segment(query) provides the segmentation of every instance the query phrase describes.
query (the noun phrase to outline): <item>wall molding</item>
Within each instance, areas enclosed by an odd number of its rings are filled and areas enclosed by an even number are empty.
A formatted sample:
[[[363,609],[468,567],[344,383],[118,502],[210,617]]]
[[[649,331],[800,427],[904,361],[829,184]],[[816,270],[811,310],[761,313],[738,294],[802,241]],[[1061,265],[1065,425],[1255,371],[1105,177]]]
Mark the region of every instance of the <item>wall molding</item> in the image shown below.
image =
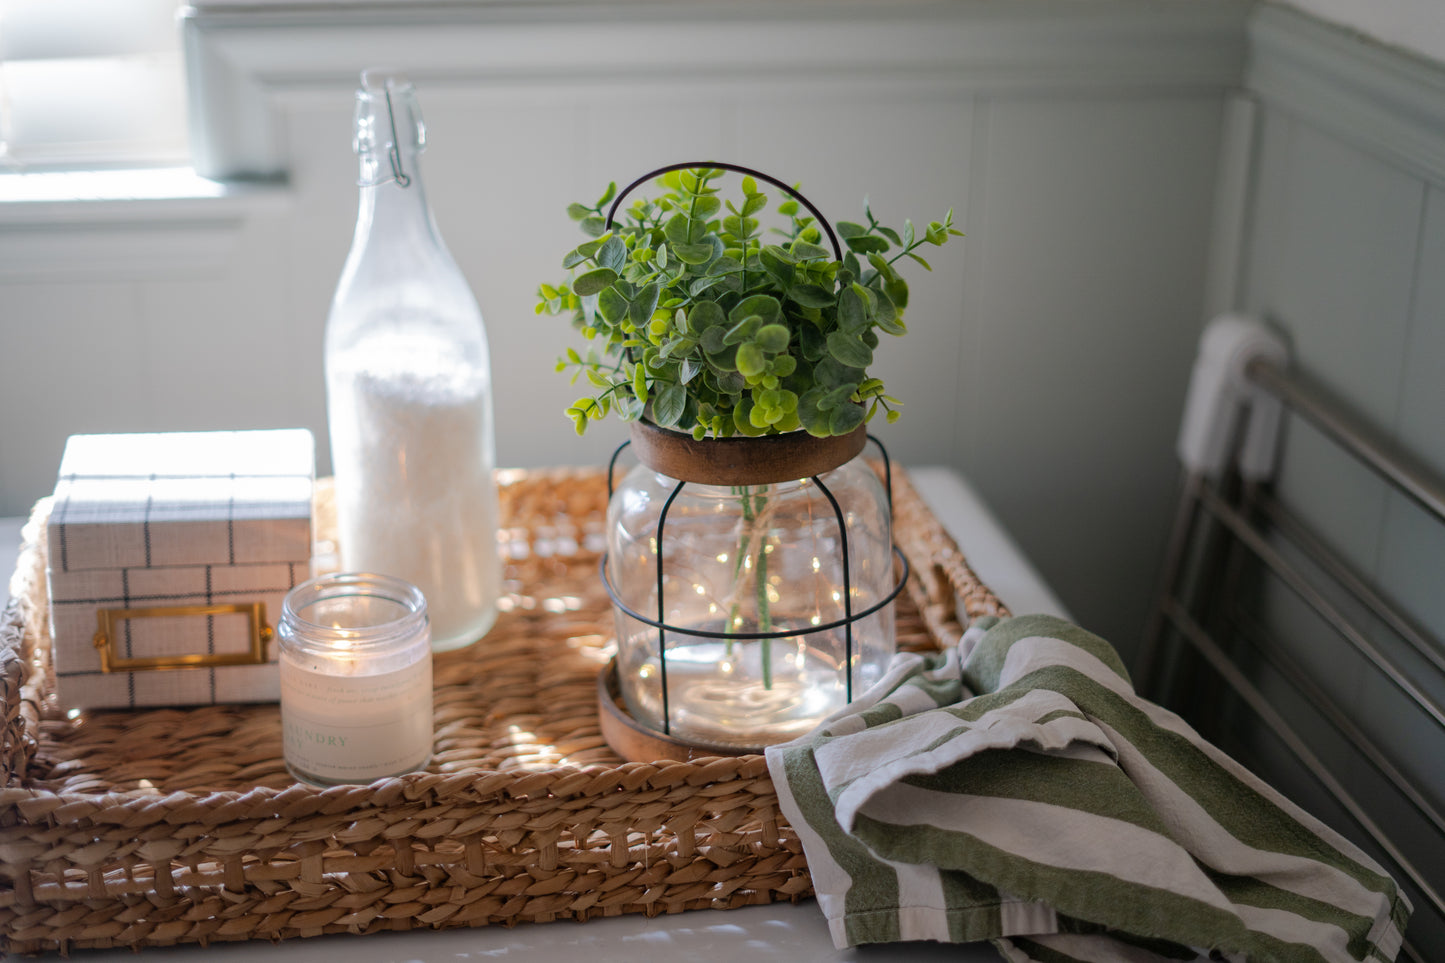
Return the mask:
[[[1283,6],[1267,2],[1258,6],[1249,19],[1250,58],[1244,81],[1266,107],[1280,109],[1436,182],[1445,182],[1445,65],[1390,47]]]
[[[50,282],[168,280],[223,272],[232,262],[243,224],[239,218],[222,220],[189,217],[181,219],[157,219],[155,206],[142,202],[144,211],[132,210],[125,219],[101,219],[22,224],[11,221],[0,227],[0,283],[45,283]],[[122,202],[133,206],[139,202]]]
[[[452,3],[434,0],[404,3],[368,2],[245,5],[211,2],[190,7],[182,24],[189,67],[193,149],[197,170],[207,177],[276,176],[287,169],[286,146],[280,133],[280,99],[294,93],[354,86],[360,67],[393,64],[429,86],[484,84],[499,87],[631,84],[656,80],[713,87],[764,82],[939,85],[975,92],[1015,93],[1101,90],[1217,90],[1236,86],[1243,67],[1249,0],[1017,0],[1006,3],[948,0],[552,0]]]
[[[90,187],[79,193],[64,174],[14,175],[39,182],[24,192],[12,184],[9,194],[0,193],[0,282],[111,281],[171,279],[226,271],[248,220],[259,214],[284,215],[292,202],[288,189],[282,184],[203,184],[190,175],[175,174],[173,192],[138,190],[128,171],[86,176]]]

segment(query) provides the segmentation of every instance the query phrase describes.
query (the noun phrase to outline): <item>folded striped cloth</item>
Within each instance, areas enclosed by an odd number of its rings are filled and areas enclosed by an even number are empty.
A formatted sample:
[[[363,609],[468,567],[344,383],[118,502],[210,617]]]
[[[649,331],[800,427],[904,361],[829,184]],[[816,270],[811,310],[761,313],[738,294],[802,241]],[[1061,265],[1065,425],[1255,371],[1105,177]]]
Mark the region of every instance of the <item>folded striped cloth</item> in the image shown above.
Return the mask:
[[[1213,960],[1296,961],[1394,960],[1411,905],[1377,863],[1209,744],[1177,716],[1137,696],[1116,653],[1104,640],[1050,615],[979,620],[948,654],[897,656],[883,681],[809,735],[766,752],[784,813],[802,840],[815,889],[837,946],[905,940],[992,941],[1010,963]]]

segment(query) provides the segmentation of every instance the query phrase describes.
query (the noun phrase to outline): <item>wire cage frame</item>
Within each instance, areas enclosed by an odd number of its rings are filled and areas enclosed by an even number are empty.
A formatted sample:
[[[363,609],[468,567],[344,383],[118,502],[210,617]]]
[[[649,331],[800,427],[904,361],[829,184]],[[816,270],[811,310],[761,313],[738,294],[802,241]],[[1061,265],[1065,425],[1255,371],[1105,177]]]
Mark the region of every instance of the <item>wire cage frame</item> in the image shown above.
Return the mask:
[[[901,574],[894,585],[878,602],[857,613],[853,611],[853,585],[845,511],[821,477],[822,471],[807,476],[830,503],[838,528],[841,559],[843,618],[803,628],[748,632],[726,632],[673,625],[666,622],[664,530],[670,508],[689,482],[680,479],[665,500],[657,521],[656,581],[657,611],[656,619],[627,605],[608,574],[608,555],[605,551],[599,563],[600,578],[616,610],[642,624],[657,629],[659,683],[661,691],[663,734],[671,737],[672,727],[667,668],[667,633],[726,640],[753,641],[785,639],[842,629],[844,634],[844,691],[846,703],[854,699],[854,625],[890,607],[905,587],[910,573],[909,561],[894,540],[891,551]],[[624,199],[639,186],[668,173],[685,170],[722,170],[755,178],[785,193],[812,214],[831,247],[835,261],[843,260],[842,246],[833,227],[817,206],[793,186],[766,172],[734,163],[714,161],[686,161],[665,165],[638,176],[615,194],[605,218],[604,231],[612,229]],[[870,433],[866,440],[875,444],[882,457],[890,530],[893,522],[892,464],[885,446]],[[615,450],[608,464],[607,487],[609,502],[613,495],[616,463],[620,455],[633,443],[629,439]]]
[[[641,613],[626,603],[610,577],[608,565],[609,553],[604,552],[599,562],[599,572],[604,587],[616,610],[645,625],[657,629],[659,680],[662,703],[663,734],[671,736],[671,717],[667,670],[667,633],[736,641],[778,640],[842,629],[844,634],[844,686],[846,703],[853,702],[854,625],[884,610],[894,602],[906,586],[910,572],[910,563],[895,541],[890,547],[900,573],[893,587],[877,602],[858,612],[853,611],[852,597],[853,589],[847,524],[843,507],[822,479],[821,473],[808,478],[823,493],[833,511],[839,534],[839,553],[841,557],[843,618],[816,625],[762,632],[724,632],[671,624],[666,621],[665,562],[665,529],[668,513],[673,503],[690,482],[678,481],[665,500],[657,521],[655,562],[657,607],[657,618]],[[884,472],[884,485],[891,532],[893,507],[891,461],[886,448],[874,435],[868,433],[867,438],[880,451]],[[619,445],[608,462],[607,489],[610,502],[615,490],[615,472],[618,459],[632,443],[629,439]]]

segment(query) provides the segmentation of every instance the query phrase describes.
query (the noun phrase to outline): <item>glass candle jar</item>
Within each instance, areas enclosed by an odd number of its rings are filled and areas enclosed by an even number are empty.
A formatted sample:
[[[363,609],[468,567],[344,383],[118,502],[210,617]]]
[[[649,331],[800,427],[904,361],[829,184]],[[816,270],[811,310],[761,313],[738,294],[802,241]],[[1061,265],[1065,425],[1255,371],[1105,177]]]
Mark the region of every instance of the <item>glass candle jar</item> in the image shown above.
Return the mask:
[[[364,573],[341,573],[314,578],[295,587],[285,597],[278,626],[281,715],[285,762],[296,779],[317,786],[367,782],[419,769],[427,763],[433,747],[432,662],[426,599],[417,587],[394,577]]]

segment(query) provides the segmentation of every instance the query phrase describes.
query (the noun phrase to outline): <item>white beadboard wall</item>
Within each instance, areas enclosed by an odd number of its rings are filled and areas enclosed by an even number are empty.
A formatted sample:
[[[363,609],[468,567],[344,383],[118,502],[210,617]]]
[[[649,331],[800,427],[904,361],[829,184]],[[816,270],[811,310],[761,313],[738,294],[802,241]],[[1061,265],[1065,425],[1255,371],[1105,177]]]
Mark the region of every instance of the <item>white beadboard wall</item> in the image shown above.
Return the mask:
[[[967,237],[935,254],[935,273],[915,275],[909,337],[889,344],[878,369],[907,404],[903,420],[878,432],[900,462],[954,464],[973,478],[1081,621],[1131,647],[1146,605],[1174,479],[1170,445],[1199,324],[1223,102],[1243,69],[1245,3],[1228,0],[1015,0],[1011,3],[859,0],[560,2],[198,6],[185,25],[195,107],[205,115],[195,148],[203,173],[284,175],[269,202],[122,206],[0,207],[0,319],[6,365],[0,384],[0,513],[20,513],[50,488],[65,436],[78,432],[300,425],[315,430],[327,470],[320,345],[323,321],[355,219],[350,97],[360,68],[385,61],[413,74],[432,138],[424,169],[441,230],[476,291],[488,321],[498,406],[498,452],[502,464],[601,463],[621,434],[597,429],[579,441],[560,412],[576,393],[553,369],[567,324],[533,316],[536,283],[559,277],[559,256],[577,240],[564,207],[665,162],[694,158],[732,159],[798,182],[832,219],[858,218],[865,194],[881,217],[927,222],[951,206]]]

